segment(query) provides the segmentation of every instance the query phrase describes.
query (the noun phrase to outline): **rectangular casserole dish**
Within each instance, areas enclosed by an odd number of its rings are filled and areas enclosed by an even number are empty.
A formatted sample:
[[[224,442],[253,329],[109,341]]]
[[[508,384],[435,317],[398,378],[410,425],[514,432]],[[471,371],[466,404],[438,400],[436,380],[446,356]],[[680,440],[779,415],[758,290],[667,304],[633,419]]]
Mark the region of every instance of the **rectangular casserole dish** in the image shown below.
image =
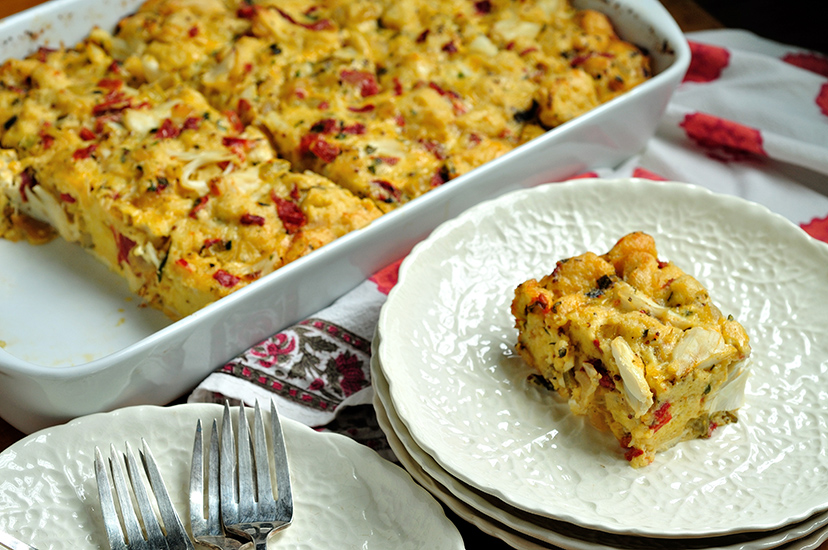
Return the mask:
[[[59,240],[40,247],[0,240],[0,381],[0,416],[26,433],[82,415],[140,403],[165,404],[191,389],[213,369],[289,324],[318,311],[383,266],[403,256],[439,224],[479,202],[515,189],[566,178],[593,167],[615,165],[639,151],[653,134],[658,121],[690,61],[689,48],[678,26],[657,0],[575,0],[576,7],[597,9],[609,15],[621,37],[648,50],[653,58],[654,77],[628,93],[597,108],[381,217],[364,229],[355,231],[177,322],[141,305],[121,280],[78,247]],[[26,56],[41,46],[72,44],[84,38],[95,24],[109,29],[138,6],[142,0],[55,0],[0,21],[4,58]]]

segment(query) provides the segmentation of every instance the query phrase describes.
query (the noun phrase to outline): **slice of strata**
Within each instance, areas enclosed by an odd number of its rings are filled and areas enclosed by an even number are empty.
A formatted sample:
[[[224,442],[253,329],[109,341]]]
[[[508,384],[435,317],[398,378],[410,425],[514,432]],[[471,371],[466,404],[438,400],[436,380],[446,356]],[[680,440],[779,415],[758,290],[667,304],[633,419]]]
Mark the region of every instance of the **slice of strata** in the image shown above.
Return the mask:
[[[15,123],[35,137],[28,150],[0,150],[0,206],[51,226],[66,241],[79,243],[128,281],[130,289],[175,320],[184,317],[348,232],[365,226],[382,213],[370,200],[358,198],[319,174],[291,172],[289,162],[275,157],[266,137],[256,127],[239,125],[209,105],[200,93],[184,85],[170,87],[146,86],[136,89],[116,77],[64,92],[72,98],[46,107],[36,102],[21,100]]]
[[[593,426],[611,431],[625,450],[625,456],[635,468],[652,463],[655,454],[685,440],[709,437],[716,427],[737,421],[736,411],[743,403],[750,345],[745,329],[730,316],[724,317],[701,284],[672,263],[659,261],[653,237],[636,231],[620,239],[609,252],[601,256],[590,252],[558,262],[553,272],[539,281],[530,279],[517,287],[512,307],[518,333],[517,351],[568,403],[574,413],[588,416]]]

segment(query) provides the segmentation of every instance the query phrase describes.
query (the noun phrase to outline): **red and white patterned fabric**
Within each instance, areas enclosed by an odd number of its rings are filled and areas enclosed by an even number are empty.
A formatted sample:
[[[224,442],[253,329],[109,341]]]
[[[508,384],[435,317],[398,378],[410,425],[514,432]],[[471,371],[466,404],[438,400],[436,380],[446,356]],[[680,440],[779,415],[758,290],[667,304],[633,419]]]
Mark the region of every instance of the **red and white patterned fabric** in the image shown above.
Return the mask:
[[[739,196],[760,204],[796,223],[815,238],[828,242],[828,58],[804,50],[772,42],[743,31],[721,30],[688,34],[693,58],[685,80],[676,92],[646,149],[619,167],[601,168],[582,176],[653,178],[693,183],[719,193]],[[191,395],[189,401],[233,402],[275,398],[284,415],[316,428],[345,433],[393,458],[373,415],[369,365],[370,343],[383,301],[396,280],[399,261],[369,279],[320,313],[271,337],[215,371]]]

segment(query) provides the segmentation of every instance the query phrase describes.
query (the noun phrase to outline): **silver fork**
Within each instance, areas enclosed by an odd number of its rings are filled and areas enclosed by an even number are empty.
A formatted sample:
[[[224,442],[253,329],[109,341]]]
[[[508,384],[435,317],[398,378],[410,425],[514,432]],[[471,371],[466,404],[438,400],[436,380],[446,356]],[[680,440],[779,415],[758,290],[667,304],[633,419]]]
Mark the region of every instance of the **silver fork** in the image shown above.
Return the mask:
[[[122,459],[114,446],[110,446],[110,460],[105,463],[99,448],[95,449],[95,470],[102,513],[108,539],[112,550],[153,550],[157,549],[180,550],[194,550],[194,545],[190,540],[174,508],[154,458],[146,442],[142,440],[141,458],[144,472],[149,480],[151,489],[149,493],[140,474],[140,468],[130,445],[126,444],[125,458],[130,482],[129,487],[121,465]],[[152,493],[163,522],[162,529],[148,495]],[[124,529],[122,530],[113,495],[113,486],[117,497]],[[133,506],[133,496],[136,503],[146,532],[142,528]],[[110,471],[113,481],[110,485]]]
[[[222,519],[227,531],[249,539],[255,546],[256,550],[266,550],[267,535],[290,526],[293,518],[293,502],[287,458],[281,426],[275,404],[271,400],[271,445],[275,464],[277,500],[274,496],[274,487],[271,482],[268,449],[261,412],[257,402],[254,411],[253,434],[249,431],[244,404],[240,406],[238,417],[238,445],[235,444],[229,404],[225,402],[222,429],[220,459],[220,495]]]
[[[191,472],[189,488],[190,506],[190,522],[193,535],[197,542],[209,547],[220,550],[236,550],[242,546],[242,542],[226,535],[220,519],[219,456],[219,443],[217,421],[213,420],[206,466],[207,474],[207,499],[205,508],[204,457],[204,451],[202,423],[200,418],[197,423],[191,466]]]

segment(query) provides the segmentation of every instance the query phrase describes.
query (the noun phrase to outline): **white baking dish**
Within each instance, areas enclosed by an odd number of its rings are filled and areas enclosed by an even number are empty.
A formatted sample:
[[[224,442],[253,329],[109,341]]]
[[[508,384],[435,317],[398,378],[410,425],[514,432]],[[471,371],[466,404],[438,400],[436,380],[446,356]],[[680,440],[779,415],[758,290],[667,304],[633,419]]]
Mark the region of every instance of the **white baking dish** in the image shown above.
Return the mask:
[[[595,166],[613,166],[640,150],[655,130],[656,124],[689,65],[690,50],[678,26],[657,0],[576,0],[576,6],[599,9],[610,16],[622,37],[648,49],[654,58],[655,77],[632,91],[600,107],[380,218],[368,227],[344,237],[174,324],[157,312],[141,306],[138,298],[132,298],[124,283],[76,246],[60,241],[37,247],[0,240],[0,417],[26,433],[82,415],[134,404],[165,404],[188,391],[215,368],[280,329],[324,307],[378,269],[405,254],[438,225],[476,203],[514,189],[563,179]],[[43,45],[73,44],[83,38],[95,24],[108,29],[138,6],[141,0],[55,0],[0,21],[2,57],[23,57]]]

